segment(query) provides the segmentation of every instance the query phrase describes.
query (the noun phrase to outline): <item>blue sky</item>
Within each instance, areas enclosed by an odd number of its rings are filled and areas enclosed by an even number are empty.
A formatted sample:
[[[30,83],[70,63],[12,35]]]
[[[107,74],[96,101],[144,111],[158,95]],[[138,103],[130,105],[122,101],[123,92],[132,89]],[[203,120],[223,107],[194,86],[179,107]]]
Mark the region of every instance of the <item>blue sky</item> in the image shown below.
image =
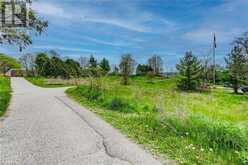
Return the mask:
[[[71,57],[76,59],[82,56],[94,55],[99,59],[105,57],[109,59],[112,64],[118,64],[121,55],[127,53],[131,53],[138,63],[146,63],[148,57],[154,54],[160,55],[164,59],[166,68],[171,70],[177,62],[179,58],[183,56],[186,51],[191,50],[196,55],[202,58],[210,53],[213,33],[216,33],[217,39],[217,62],[223,65],[223,58],[230,50],[232,40],[237,36],[248,30],[248,0],[48,0],[37,0],[32,4],[32,8],[43,18],[49,20],[49,26],[46,32],[42,35],[33,39],[34,44],[20,54],[17,48],[1,45],[0,51],[15,56],[19,56],[24,53],[33,52],[47,51],[52,49],[57,51],[63,56]]]

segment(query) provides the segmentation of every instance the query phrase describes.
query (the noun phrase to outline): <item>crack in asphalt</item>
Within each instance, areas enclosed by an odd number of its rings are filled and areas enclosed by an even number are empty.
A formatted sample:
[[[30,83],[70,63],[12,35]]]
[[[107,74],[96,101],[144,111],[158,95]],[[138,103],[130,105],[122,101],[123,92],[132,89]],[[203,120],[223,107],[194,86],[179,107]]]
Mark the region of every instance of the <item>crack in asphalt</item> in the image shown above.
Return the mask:
[[[71,106],[64,101],[60,97],[56,96],[55,97],[55,98],[66,106],[70,109],[85,122],[90,128],[94,130],[94,132],[98,134],[101,138],[103,148],[105,153],[110,157],[114,159],[119,159],[121,161],[127,162],[128,164],[133,165],[130,161],[126,160],[112,154],[108,151],[108,147],[105,141],[106,137],[105,139],[104,135],[100,132],[93,126],[81,115]],[[96,152],[89,154],[86,155],[92,155],[97,153],[98,152],[100,151],[96,151]]]

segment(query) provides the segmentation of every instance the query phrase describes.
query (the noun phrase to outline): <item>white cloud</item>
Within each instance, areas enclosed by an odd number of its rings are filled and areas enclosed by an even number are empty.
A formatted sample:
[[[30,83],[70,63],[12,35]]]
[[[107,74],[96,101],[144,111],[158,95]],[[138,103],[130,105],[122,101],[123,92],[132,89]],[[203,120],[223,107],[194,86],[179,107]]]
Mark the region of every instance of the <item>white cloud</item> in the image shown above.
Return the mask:
[[[70,18],[72,17],[62,8],[62,7],[51,3],[36,1],[34,1],[31,8],[38,13],[43,15],[55,17]]]
[[[214,33],[216,34],[217,42],[224,43],[230,43],[234,38],[242,33],[242,30],[238,28],[228,29],[224,29],[211,27],[207,28],[208,27],[205,27],[198,29],[194,31],[185,33],[183,37],[185,39],[193,41],[204,44],[212,42],[214,34]]]
[[[59,45],[34,45],[36,46],[31,47],[35,49],[39,49],[54,50],[66,51],[77,52],[82,52],[91,53],[95,53],[99,51],[88,49],[80,48],[66,47]]]
[[[123,42],[111,42],[109,41],[101,40],[91,37],[83,36],[85,37],[81,37],[89,41],[93,41],[92,42],[105,45],[118,46],[122,47],[123,46],[129,46],[131,45]]]
[[[231,43],[234,38],[238,36],[245,31],[248,30],[247,13],[248,0],[239,0],[231,1],[227,0],[222,5],[218,6],[217,6],[206,12],[201,24],[198,27],[191,31],[187,32],[183,35],[183,38],[188,40],[193,41],[200,43],[208,43],[212,40],[213,36],[213,33],[216,33],[218,41],[219,42],[225,44]]]
[[[173,22],[160,17],[153,14],[145,11],[141,11],[134,5],[128,4],[130,3],[125,3],[125,5],[120,5],[116,7],[118,9],[109,10],[108,12],[104,11],[100,8],[93,5],[82,5],[71,7],[59,5],[56,3],[46,2],[42,2],[38,1],[33,3],[32,8],[36,11],[42,15],[48,16],[48,18],[52,17],[56,17],[56,19],[60,19],[60,21],[64,22],[68,21],[85,22],[97,23],[109,25],[118,27],[126,29],[132,31],[144,33],[151,32],[155,32],[156,28],[171,29],[171,27],[175,25]],[[163,25],[163,27],[157,26],[159,27],[152,27],[145,24],[152,21],[152,22],[156,21]]]
[[[132,22],[119,19],[115,19],[111,18],[113,19],[101,18],[83,18],[82,21],[89,22],[101,23],[111,25],[117,26],[119,27],[133,31],[140,32],[151,32],[151,30],[150,30],[146,27],[142,25],[133,23]]]

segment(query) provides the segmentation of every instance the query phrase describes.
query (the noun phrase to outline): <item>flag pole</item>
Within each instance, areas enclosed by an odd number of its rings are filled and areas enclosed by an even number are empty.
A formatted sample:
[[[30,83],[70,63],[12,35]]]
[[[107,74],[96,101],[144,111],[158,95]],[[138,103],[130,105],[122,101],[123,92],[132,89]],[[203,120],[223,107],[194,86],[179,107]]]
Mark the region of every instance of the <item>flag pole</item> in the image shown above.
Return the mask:
[[[216,81],[216,72],[215,68],[216,60],[215,62],[216,49],[215,51],[216,47],[216,37],[214,32],[214,37],[213,50],[213,84],[215,87]]]

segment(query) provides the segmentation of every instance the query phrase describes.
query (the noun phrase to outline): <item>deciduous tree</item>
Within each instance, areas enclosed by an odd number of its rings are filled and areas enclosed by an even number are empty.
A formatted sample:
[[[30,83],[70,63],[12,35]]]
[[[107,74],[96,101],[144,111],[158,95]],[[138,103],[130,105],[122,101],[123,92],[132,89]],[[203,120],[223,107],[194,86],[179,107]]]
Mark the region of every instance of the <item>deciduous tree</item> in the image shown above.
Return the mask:
[[[148,63],[149,67],[151,67],[153,71],[154,74],[157,75],[161,75],[161,74],[163,71],[163,61],[161,57],[157,55],[153,55],[152,57],[148,59]]]
[[[29,53],[22,55],[19,59],[24,68],[25,68],[26,72],[26,73],[29,77],[30,75],[33,76],[35,75],[35,55],[31,54],[32,53]]]
[[[50,64],[51,66],[50,71],[50,75],[54,77],[55,78],[59,77],[64,78],[69,78],[69,72],[68,74],[66,66],[63,60],[58,56],[52,56],[50,60]]]
[[[35,36],[39,35],[43,32],[45,31],[45,30],[48,26],[48,22],[43,20],[39,18],[35,12],[31,9],[25,11],[27,11],[28,18],[27,25],[26,27],[1,27],[0,30],[0,44],[7,44],[14,45],[18,46],[20,51],[21,51],[32,43],[32,41],[31,36]],[[3,1],[0,1],[1,10],[2,9],[4,8]],[[31,2],[31,0],[27,0],[30,2]]]
[[[80,65],[82,68],[82,69],[86,69],[89,65],[89,59],[86,57],[81,56],[78,61],[79,61]]]
[[[135,66],[136,65],[135,61],[132,57],[132,55],[128,54],[126,54],[122,56],[121,59],[119,66],[121,75],[122,75],[123,79],[123,81],[122,81],[124,85],[127,85],[128,83],[128,79],[130,75],[134,72]]]
[[[75,85],[79,85],[79,81],[78,81],[81,76],[81,71],[80,64],[76,61],[72,59],[67,59],[65,62],[67,71],[70,77],[70,78],[74,78],[75,82]]]
[[[50,76],[51,70],[51,65],[50,60],[47,54],[43,53],[38,53],[35,60],[36,68],[36,70],[39,76],[42,76],[46,77]]]

